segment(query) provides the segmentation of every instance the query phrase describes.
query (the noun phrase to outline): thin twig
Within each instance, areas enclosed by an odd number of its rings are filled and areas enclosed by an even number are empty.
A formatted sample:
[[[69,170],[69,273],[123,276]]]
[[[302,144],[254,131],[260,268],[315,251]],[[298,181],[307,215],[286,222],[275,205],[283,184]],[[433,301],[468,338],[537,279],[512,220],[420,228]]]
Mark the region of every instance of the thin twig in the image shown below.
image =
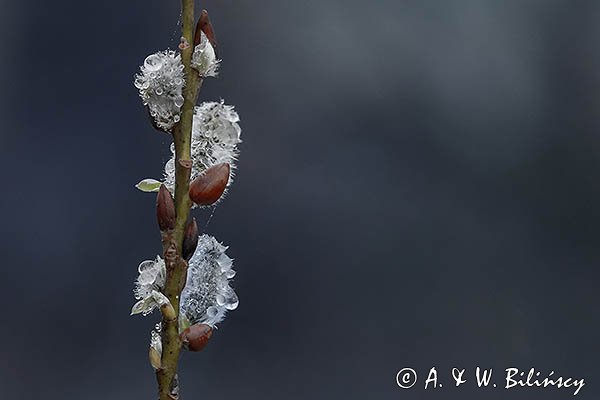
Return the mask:
[[[175,229],[169,234],[163,235],[163,250],[167,271],[167,276],[164,293],[170,301],[175,311],[175,319],[171,313],[163,313],[162,328],[162,353],[161,368],[156,372],[159,389],[159,400],[173,400],[179,396],[172,393],[175,382],[181,347],[178,323],[180,294],[185,283],[187,264],[181,257],[182,247],[185,225],[189,215],[191,204],[188,193],[191,170],[191,134],[194,109],[202,80],[196,72],[191,68],[191,61],[193,52],[194,18],[194,0],[182,0],[182,38],[181,55],[186,81],[186,85],[183,92],[184,98],[180,121],[173,131],[173,137],[175,145],[175,163],[176,169],[175,196],[176,222]]]

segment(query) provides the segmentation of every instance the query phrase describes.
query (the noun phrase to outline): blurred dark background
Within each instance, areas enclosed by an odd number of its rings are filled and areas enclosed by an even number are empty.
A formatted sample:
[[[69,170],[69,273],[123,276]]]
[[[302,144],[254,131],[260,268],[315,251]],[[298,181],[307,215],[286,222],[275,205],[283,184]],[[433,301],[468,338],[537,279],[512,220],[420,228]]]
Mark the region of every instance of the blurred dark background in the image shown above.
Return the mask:
[[[200,99],[225,101],[236,106],[242,120],[243,140],[236,183],[205,229],[229,246],[238,274],[234,282],[241,304],[220,326],[209,347],[201,354],[184,354],[181,367],[182,399],[569,399],[572,389],[475,389],[473,382],[454,389],[448,372],[453,367],[502,369],[512,367],[586,379],[578,398],[598,399],[600,236],[600,1],[428,1],[416,0],[204,1],[197,6],[209,9],[220,42],[223,61],[220,79],[206,80]],[[148,333],[159,317],[128,317],[138,262],[154,257],[161,249],[154,214],[154,196],[138,192],[133,185],[144,177],[160,177],[170,140],[151,129],[132,81],[146,55],[179,44],[179,2],[172,0],[1,2],[0,163],[2,170],[2,319],[0,333],[0,398],[7,399],[155,399],[155,378],[147,360]],[[410,391],[401,391],[394,378],[402,367],[416,368],[422,380]],[[437,366],[444,389],[423,391],[424,374],[432,366]],[[211,211],[195,213],[204,222]]]

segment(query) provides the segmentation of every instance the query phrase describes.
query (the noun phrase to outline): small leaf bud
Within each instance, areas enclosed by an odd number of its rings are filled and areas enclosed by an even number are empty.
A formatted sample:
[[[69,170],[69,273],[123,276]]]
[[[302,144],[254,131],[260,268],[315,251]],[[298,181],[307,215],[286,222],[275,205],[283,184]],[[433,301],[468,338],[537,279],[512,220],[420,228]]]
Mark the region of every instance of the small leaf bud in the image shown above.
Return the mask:
[[[146,192],[158,192],[160,188],[161,184],[161,182],[151,178],[148,178],[141,180],[135,187],[141,191]]]
[[[155,348],[151,346],[149,349],[149,359],[150,363],[155,370],[156,370],[160,369],[162,364],[161,359],[161,355]]]
[[[176,215],[175,208],[172,196],[168,190],[165,185],[161,185],[157,197],[157,218],[159,227],[162,232],[174,229],[176,220]]]
[[[184,235],[182,250],[182,256],[187,262],[195,252],[198,242],[199,232],[196,220],[197,219],[193,218],[186,224]]]

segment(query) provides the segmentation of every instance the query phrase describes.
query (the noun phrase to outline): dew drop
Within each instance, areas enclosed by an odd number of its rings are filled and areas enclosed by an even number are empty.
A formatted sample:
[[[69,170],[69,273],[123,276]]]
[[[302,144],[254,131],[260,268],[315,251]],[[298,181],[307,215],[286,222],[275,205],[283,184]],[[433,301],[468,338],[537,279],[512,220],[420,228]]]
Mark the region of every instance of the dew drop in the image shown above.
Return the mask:
[[[218,315],[219,311],[217,307],[213,306],[210,306],[207,310],[206,312],[208,317],[212,319],[213,318],[214,318]]]
[[[217,288],[222,290],[226,288],[228,285],[228,280],[224,277],[222,276],[218,278],[216,284],[217,284]]]
[[[150,260],[147,260],[140,263],[138,268],[138,272],[141,273],[148,270],[152,269],[154,265],[154,261]]]
[[[182,107],[184,103],[184,99],[183,96],[179,95],[176,95],[174,99],[174,104],[178,107]]]
[[[225,307],[229,310],[233,310],[237,309],[238,305],[239,305],[239,301],[237,297],[234,292],[235,300],[231,301],[231,302],[226,304]]]
[[[144,271],[139,275],[138,280],[139,284],[144,285],[149,285],[153,283],[155,277],[153,273],[151,271],[145,270],[147,271]]]
[[[156,54],[152,54],[147,57],[144,61],[144,67],[149,71],[158,71],[162,67],[163,63],[160,57]]]
[[[231,269],[225,272],[225,274],[226,278],[229,279],[233,278],[236,274],[236,271],[232,269]]]
[[[219,299],[223,303],[219,305],[224,305],[226,309],[230,310],[234,310],[238,307],[239,303],[238,297],[232,288],[228,287],[227,289],[226,287],[225,293],[221,295],[217,295],[217,303],[220,303]]]
[[[173,159],[172,158],[166,163],[165,167],[165,171],[168,175],[173,174],[174,174],[175,168],[175,163]]]
[[[224,272],[230,269],[231,269],[232,265],[233,264],[231,259],[227,255],[223,253],[224,254],[221,254],[217,260],[217,262],[221,268],[221,272]]]

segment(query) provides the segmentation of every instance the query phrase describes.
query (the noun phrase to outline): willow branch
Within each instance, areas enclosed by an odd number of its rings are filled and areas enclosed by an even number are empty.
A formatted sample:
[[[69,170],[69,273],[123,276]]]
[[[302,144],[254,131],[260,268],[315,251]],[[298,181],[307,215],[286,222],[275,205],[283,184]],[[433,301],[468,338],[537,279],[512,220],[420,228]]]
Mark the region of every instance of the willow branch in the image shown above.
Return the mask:
[[[191,68],[191,61],[193,52],[194,28],[194,0],[182,0],[182,36],[181,55],[186,82],[183,92],[184,100],[179,124],[174,128],[173,135],[175,147],[175,196],[176,222],[174,230],[163,235],[163,251],[167,272],[167,276],[164,293],[172,304],[175,314],[169,313],[163,313],[162,326],[162,353],[161,368],[156,372],[159,389],[159,400],[165,400],[178,399],[177,393],[173,391],[181,347],[178,323],[180,294],[185,283],[187,268],[187,264],[181,257],[184,232],[191,206],[191,202],[188,195],[191,170],[191,137],[194,109],[202,81],[197,73]]]

